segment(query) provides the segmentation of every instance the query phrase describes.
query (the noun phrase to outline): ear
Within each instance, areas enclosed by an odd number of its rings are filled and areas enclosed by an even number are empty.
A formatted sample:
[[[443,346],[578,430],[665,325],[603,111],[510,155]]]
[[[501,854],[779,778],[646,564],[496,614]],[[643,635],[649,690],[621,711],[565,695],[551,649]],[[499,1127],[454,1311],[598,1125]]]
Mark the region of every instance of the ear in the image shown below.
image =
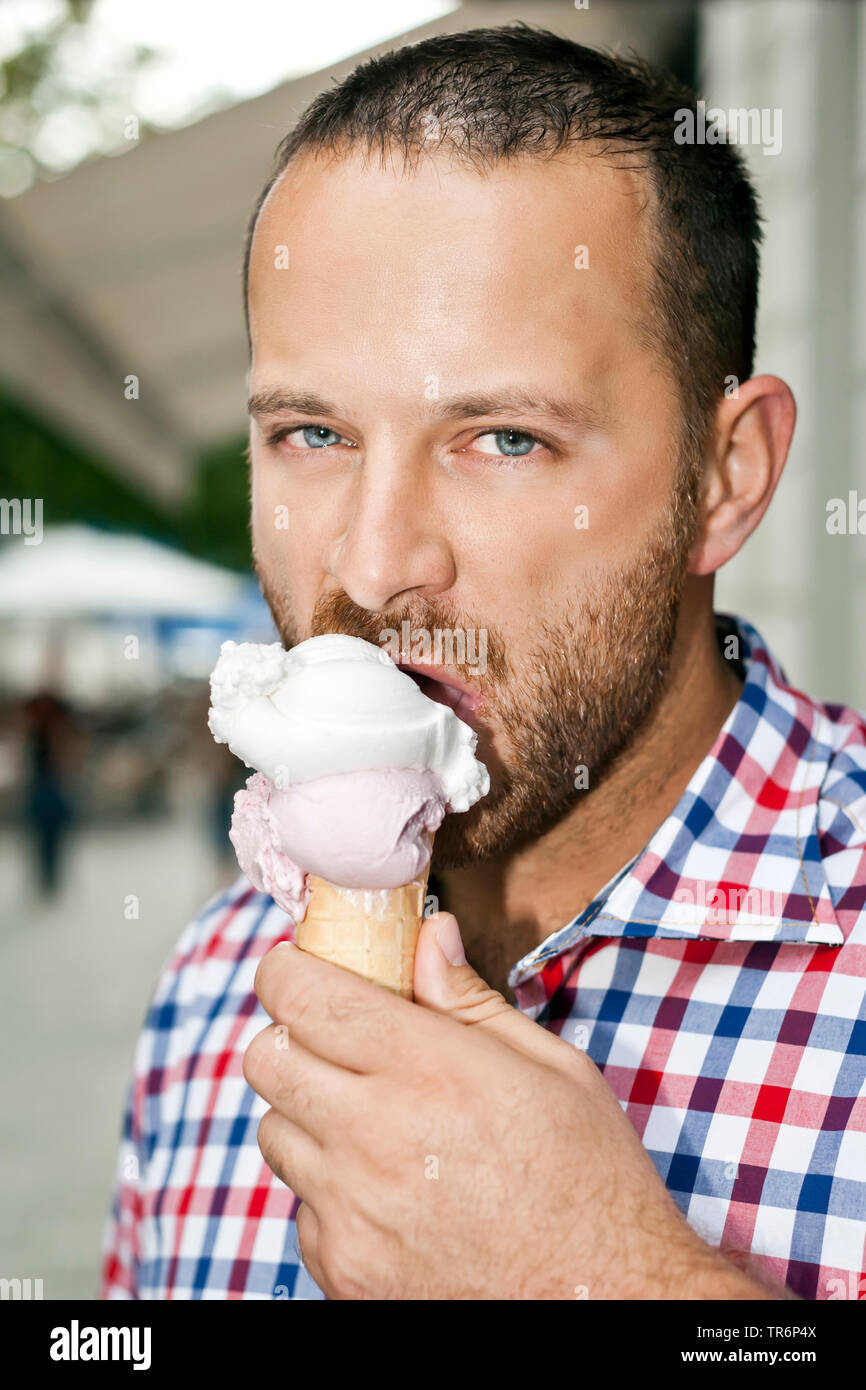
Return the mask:
[[[713,573],[733,557],[760,523],[779,481],[788,453],[796,419],[796,406],[792,392],[785,382],[773,375],[756,376],[738,387],[737,396],[724,399],[718,407],[710,443],[705,453],[700,522],[690,561],[689,572],[698,576]]]

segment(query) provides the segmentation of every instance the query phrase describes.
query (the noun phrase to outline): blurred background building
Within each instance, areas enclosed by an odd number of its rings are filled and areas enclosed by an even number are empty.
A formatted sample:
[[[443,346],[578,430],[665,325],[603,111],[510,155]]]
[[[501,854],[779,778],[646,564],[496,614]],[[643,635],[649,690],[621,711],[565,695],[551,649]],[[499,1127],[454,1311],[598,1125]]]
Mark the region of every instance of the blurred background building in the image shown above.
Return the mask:
[[[6,1068],[0,1119],[0,1277],[43,1278],[46,1298],[95,1296],[100,1242],[131,1050],[157,974],[187,920],[236,873],[225,835],[233,792],[245,771],[206,732],[207,678],[223,639],[276,639],[250,567],[245,436],[246,353],[240,298],[241,241],[250,208],[269,171],[274,147],[309,100],[367,55],[431,34],[524,19],[595,46],[634,50],[697,84],[713,107],[780,109],[784,141],[777,155],[746,146],[766,216],[757,370],[785,376],[800,403],[798,432],[783,482],[762,528],[719,577],[717,606],[750,617],[777,650],[791,679],[816,695],[866,707],[866,656],[859,640],[866,573],[861,535],[828,533],[828,503],[866,496],[859,442],[866,427],[866,4],[861,0],[522,0],[366,0],[324,0],[320,6],[249,0],[241,7],[172,0],[131,7],[122,0],[6,0],[0,11],[0,607],[0,987]]]

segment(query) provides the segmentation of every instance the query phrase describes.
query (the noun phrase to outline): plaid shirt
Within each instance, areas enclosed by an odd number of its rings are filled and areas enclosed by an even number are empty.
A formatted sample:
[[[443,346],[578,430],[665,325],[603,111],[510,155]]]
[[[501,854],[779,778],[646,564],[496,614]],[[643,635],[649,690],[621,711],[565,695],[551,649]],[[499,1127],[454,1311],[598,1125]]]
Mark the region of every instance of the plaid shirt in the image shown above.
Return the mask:
[[[748,623],[718,616],[719,635],[735,634],[746,680],[740,698],[672,814],[584,912],[516,964],[509,977],[521,1011],[588,1052],[615,1093],[677,1204],[695,1231],[745,1269],[764,1273],[807,1299],[866,1298],[866,718],[846,707],[818,703],[792,688],[757,632]],[[265,951],[293,933],[288,916],[242,879],[208,904],[183,935],[157,986],[134,1057],[112,1206],[104,1236],[103,1298],[311,1299],[323,1296],[303,1266],[296,1245],[296,1199],[262,1161],[255,1134],[266,1105],[244,1082],[241,1057],[268,1020],[253,991],[254,972]]]

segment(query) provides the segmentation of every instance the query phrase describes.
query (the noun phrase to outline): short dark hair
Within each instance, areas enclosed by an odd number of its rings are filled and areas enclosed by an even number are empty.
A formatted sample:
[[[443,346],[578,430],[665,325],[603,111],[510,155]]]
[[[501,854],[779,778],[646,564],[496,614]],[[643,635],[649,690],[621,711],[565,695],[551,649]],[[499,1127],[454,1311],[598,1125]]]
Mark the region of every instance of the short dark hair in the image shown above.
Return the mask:
[[[746,381],[752,370],[761,232],[759,205],[740,152],[731,144],[675,143],[676,111],[694,109],[695,93],[677,79],[636,57],[624,58],[583,46],[551,32],[520,24],[438,35],[369,60],[313,101],[277,148],[273,171],[256,204],[247,229],[243,273],[244,310],[249,341],[248,276],[253,235],[260,210],[274,183],[300,152],[341,154],[355,147],[417,158],[434,145],[479,168],[513,157],[548,158],[579,142],[594,141],[599,153],[647,172],[655,197],[651,326],[681,393],[686,434],[694,452],[702,447],[728,376]]]

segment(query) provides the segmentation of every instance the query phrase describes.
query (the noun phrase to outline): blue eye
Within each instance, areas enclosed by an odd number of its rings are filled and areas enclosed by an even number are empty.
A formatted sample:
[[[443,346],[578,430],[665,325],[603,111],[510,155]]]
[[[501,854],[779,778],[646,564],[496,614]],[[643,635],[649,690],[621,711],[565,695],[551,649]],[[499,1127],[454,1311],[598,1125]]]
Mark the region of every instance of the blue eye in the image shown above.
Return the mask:
[[[301,431],[306,445],[310,448],[317,448],[326,447],[340,441],[342,437],[334,431],[320,425],[304,427]]]
[[[475,446],[479,453],[494,454],[494,449],[479,447],[482,440],[493,440],[500,455],[507,457],[520,457],[530,454],[539,441],[535,437],[527,433],[511,429],[505,429],[496,431],[489,431],[479,436],[475,442]]]
[[[338,445],[354,448],[352,444],[337,432],[320,424],[311,424],[303,426],[281,427],[276,429],[265,438],[269,446],[276,449],[283,445],[292,450],[309,449],[323,451]]]

